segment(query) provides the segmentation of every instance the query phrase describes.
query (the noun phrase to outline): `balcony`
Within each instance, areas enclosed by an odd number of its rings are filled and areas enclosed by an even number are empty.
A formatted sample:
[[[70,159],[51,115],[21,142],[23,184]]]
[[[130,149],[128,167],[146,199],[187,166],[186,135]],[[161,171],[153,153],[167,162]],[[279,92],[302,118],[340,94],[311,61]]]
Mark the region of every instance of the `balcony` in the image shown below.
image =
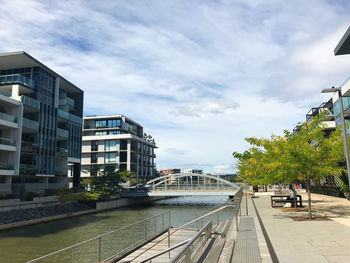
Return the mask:
[[[23,127],[37,132],[39,129],[39,123],[36,121],[31,120],[29,119],[23,118],[22,125]]]
[[[68,155],[68,149],[60,147],[57,147],[56,150],[56,157],[67,157]]]
[[[21,147],[21,152],[29,153],[34,154],[36,154],[38,146],[37,144],[33,142],[23,141],[22,140]]]
[[[31,164],[20,164],[20,174],[30,174],[32,175],[36,173],[35,165]]]
[[[64,129],[58,128],[57,129],[57,137],[64,138],[64,139],[68,139],[69,135],[69,131]]]
[[[12,146],[16,146],[16,141],[8,138],[4,138],[0,137],[0,144],[5,145]]]
[[[64,111],[60,109],[58,109],[58,117],[62,119],[76,123],[81,125],[82,123],[82,118],[79,117],[71,114],[68,112]]]
[[[17,123],[17,118],[14,116],[10,115],[6,113],[0,112],[0,119],[11,122],[16,123]]]
[[[68,172],[68,168],[67,170],[68,167],[64,167],[60,166],[58,167],[56,167],[55,171],[55,175],[62,175],[67,176]]]
[[[11,92],[8,91],[3,89],[0,89],[0,94],[6,96],[7,97],[11,97],[12,93],[11,95]]]
[[[0,170],[14,170],[14,166],[9,164],[5,162],[0,162]]]
[[[28,87],[34,90],[35,89],[34,86],[35,86],[34,81],[30,79],[19,74],[13,74],[11,75],[6,75],[0,76],[0,85],[16,84],[20,84],[24,86]]]
[[[21,101],[25,107],[26,106],[32,108],[36,110],[40,110],[40,102],[34,99],[24,95],[21,96]]]

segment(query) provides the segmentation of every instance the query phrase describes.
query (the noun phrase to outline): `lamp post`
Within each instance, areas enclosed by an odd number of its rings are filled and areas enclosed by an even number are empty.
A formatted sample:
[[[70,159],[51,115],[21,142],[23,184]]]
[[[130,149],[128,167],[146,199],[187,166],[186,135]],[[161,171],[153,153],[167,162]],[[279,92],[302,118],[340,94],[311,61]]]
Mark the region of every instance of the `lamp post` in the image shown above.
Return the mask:
[[[343,105],[342,98],[341,88],[340,87],[336,88],[332,87],[331,89],[324,89],[323,88],[322,93],[330,93],[337,92],[339,97],[340,115],[341,115],[342,127],[344,142],[344,147],[346,160],[346,164],[348,176],[349,183],[350,185],[350,164],[349,151],[348,140],[347,135],[345,122]]]

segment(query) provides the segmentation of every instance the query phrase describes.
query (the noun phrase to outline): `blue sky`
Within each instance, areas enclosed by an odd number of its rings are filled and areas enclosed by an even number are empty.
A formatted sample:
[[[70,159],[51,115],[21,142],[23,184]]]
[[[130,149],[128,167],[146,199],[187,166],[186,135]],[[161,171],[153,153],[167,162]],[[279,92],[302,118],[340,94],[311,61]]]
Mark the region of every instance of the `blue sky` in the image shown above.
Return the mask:
[[[350,23],[350,5],[348,1],[282,1],[278,0],[264,1],[253,0],[231,1],[165,1],[70,1],[0,0],[0,53],[24,50],[71,81],[85,91],[84,114],[124,114],[142,124],[146,133],[155,137],[158,146],[156,162],[159,168],[199,168],[212,173],[233,173],[232,151],[244,151],[248,145],[243,141],[247,136],[268,137],[273,133],[281,134],[284,129],[292,130],[297,123],[303,121],[308,110],[328,99],[329,95],[320,94],[321,89],[339,85],[349,76],[350,56],[333,56],[333,50]]]

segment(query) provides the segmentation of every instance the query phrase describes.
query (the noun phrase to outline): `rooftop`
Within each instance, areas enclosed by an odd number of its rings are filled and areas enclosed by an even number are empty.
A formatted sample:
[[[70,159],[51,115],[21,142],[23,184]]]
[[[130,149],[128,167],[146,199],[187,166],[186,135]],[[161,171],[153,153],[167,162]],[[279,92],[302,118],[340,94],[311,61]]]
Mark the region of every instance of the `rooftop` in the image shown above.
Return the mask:
[[[30,67],[39,67],[45,70],[51,74],[55,76],[60,78],[60,86],[63,90],[68,91],[72,93],[78,93],[82,92],[82,90],[67,80],[39,61],[34,58],[24,51],[17,51],[19,52],[4,53],[0,54],[0,70],[5,70],[10,69]]]

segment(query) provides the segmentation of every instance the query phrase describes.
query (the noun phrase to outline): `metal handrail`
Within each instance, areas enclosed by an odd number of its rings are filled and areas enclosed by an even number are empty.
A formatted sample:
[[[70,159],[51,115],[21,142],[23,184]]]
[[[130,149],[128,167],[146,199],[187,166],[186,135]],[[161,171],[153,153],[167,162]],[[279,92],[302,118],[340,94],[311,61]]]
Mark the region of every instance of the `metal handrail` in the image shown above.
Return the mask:
[[[170,214],[170,212],[168,210],[167,212],[154,216],[138,221],[134,223],[121,228],[116,229],[103,234],[95,237],[78,243],[67,247],[50,253],[45,255],[31,260],[26,262],[27,263],[31,263],[36,262],[40,260],[48,257],[65,251],[70,249],[75,248],[84,244],[88,243],[92,241],[98,240],[100,245],[100,243],[102,238],[113,233],[129,228],[146,221],[166,214]],[[99,249],[99,253],[98,257],[100,260],[101,254],[100,256],[101,251]]]
[[[172,250],[177,248],[185,244],[191,240],[193,238],[189,238],[189,239],[183,241],[164,250],[160,252],[155,255],[149,257],[144,260],[143,260],[138,263],[144,263],[150,261],[155,258],[168,252],[172,251]]]
[[[197,240],[198,239],[205,233],[205,237],[206,241],[211,237],[212,223],[213,222],[209,221],[187,244],[168,262],[173,263],[179,262],[178,261],[182,258],[180,257],[185,256],[187,259],[188,255],[190,257],[192,256],[187,253],[191,252],[191,247]],[[191,260],[188,260],[188,262],[191,262]]]

